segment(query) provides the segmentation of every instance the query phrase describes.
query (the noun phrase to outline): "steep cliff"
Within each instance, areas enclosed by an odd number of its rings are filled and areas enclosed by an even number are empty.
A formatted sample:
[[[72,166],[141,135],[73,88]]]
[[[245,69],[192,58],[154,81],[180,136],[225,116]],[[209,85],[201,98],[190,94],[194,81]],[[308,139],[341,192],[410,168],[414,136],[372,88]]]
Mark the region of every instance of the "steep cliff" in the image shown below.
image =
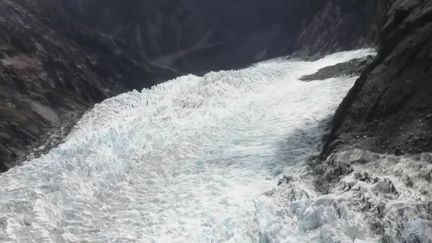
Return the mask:
[[[0,2],[0,123],[0,171],[4,171],[14,163],[23,160],[28,153],[35,148],[47,142],[48,137],[58,133],[60,137],[68,131],[59,130],[67,124],[71,124],[87,109],[96,102],[125,91],[135,88],[149,87],[154,84],[173,76],[172,72],[163,69],[137,62],[122,53],[116,42],[112,38],[93,31],[80,24],[60,7],[55,1],[5,0]]]
[[[322,155],[326,155],[335,150],[353,147],[379,152],[397,153],[395,154],[426,152],[432,151],[432,60],[432,2],[420,0],[395,1],[388,13],[388,21],[385,25],[380,39],[378,56],[375,61],[362,75],[339,108],[334,119],[332,130]]]
[[[298,52],[305,56],[322,55],[337,51],[351,50],[363,47],[372,47],[376,46],[379,36],[387,18],[387,12],[390,7],[393,0],[376,1],[352,0],[310,0],[312,14],[310,16],[304,29],[298,39]]]
[[[196,73],[201,74],[213,70],[230,69],[242,67],[261,60],[279,56],[292,52],[296,48],[297,38],[304,27],[305,19],[311,12],[311,2],[302,0],[233,0],[229,1],[211,0],[184,0],[180,1],[158,0],[147,0],[143,1],[129,0],[122,1],[114,0],[61,0],[63,8],[74,15],[85,26],[113,37],[125,44],[128,54],[140,61],[148,60],[156,64],[168,67],[184,73]]]

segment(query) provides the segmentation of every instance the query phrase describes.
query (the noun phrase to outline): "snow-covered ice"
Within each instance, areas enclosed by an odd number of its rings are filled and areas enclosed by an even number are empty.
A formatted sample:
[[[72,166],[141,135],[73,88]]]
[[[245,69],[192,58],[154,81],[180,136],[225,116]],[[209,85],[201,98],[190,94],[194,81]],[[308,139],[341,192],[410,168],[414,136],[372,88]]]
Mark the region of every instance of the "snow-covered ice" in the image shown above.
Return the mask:
[[[378,242],[377,233],[369,228],[367,218],[346,198],[342,189],[324,196],[315,190],[309,166],[303,161],[309,156],[318,153],[318,147],[328,120],[355,81],[356,77],[341,77],[315,82],[304,82],[297,80],[304,75],[313,73],[323,67],[372,54],[371,49],[337,53],[313,62],[306,62],[298,60],[276,59],[264,62],[242,70],[213,72],[201,77],[190,75],[178,78],[141,92],[133,91],[107,100],[96,106],[82,118],[63,144],[41,157],[25,163],[0,176],[0,242],[264,242]],[[427,220],[413,218],[403,230],[403,237],[407,238],[430,232]],[[276,185],[284,176],[286,182]]]

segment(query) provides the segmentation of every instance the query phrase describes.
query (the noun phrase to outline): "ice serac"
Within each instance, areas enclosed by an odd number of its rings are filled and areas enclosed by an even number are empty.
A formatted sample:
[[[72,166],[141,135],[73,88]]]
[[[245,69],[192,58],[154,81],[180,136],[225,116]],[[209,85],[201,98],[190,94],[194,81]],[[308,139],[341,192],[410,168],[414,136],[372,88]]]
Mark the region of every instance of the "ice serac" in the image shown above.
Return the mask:
[[[366,242],[407,242],[411,243],[432,241],[432,223],[431,198],[432,154],[427,153],[405,156],[399,156],[373,153],[357,149],[353,149],[334,153],[325,161],[310,162],[313,174],[318,177],[313,178],[316,188],[325,194],[316,198],[306,200],[312,212],[306,212],[301,215],[303,222],[321,228],[321,233],[317,234],[321,242],[327,242],[323,239],[341,240],[340,236],[335,236],[339,230],[346,229],[353,237]],[[336,230],[322,233],[326,224],[335,225]],[[366,239],[367,235],[376,235],[376,238]],[[309,218],[312,213],[315,214],[312,222]],[[293,186],[291,182],[288,187]],[[332,213],[333,209],[337,213]]]
[[[407,153],[432,152],[432,82],[432,1],[408,0],[410,1],[396,1],[389,12],[388,21],[383,29],[378,56],[374,63],[365,71],[344,100],[336,113],[330,138],[324,151],[324,155],[329,155],[332,151],[351,147],[355,147],[378,152],[384,152],[400,154]]]
[[[280,59],[260,63],[244,70],[212,72],[201,77],[190,75],[181,77],[151,88],[122,94],[98,104],[82,118],[63,144],[46,155],[9,170],[0,176],[0,241],[37,242],[269,242],[317,241],[321,238],[345,240],[360,239],[368,243],[377,237],[363,221],[363,216],[347,206],[345,210],[339,199],[319,196],[321,192],[315,191],[306,158],[319,152],[319,144],[329,119],[357,77],[339,77],[316,82],[299,81],[300,76],[313,73],[324,67],[373,54],[373,50],[360,50],[334,54],[314,62]],[[413,227],[421,222],[413,221]]]

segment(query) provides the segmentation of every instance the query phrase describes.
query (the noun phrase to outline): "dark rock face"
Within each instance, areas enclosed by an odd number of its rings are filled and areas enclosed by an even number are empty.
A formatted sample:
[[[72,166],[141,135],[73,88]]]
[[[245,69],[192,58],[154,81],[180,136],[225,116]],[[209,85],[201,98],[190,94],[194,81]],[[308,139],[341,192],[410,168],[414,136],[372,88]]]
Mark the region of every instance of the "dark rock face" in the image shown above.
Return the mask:
[[[113,95],[135,88],[148,87],[174,74],[163,69],[138,63],[119,52],[115,42],[109,38],[88,29],[80,25],[57,5],[55,1],[43,1],[5,0],[0,2],[0,153],[0,171],[5,171],[17,161],[22,161],[33,148],[43,144],[52,132],[67,124],[72,124],[87,109],[93,104]]]
[[[359,75],[373,62],[374,58],[373,56],[369,56],[364,58],[355,59],[345,63],[342,63],[327,67],[321,69],[317,72],[313,74],[304,76],[299,79],[303,81],[308,81],[323,80],[340,76],[354,76]]]
[[[309,19],[306,27],[299,37],[298,44],[299,52],[304,55],[310,56],[327,54],[332,52],[355,49],[362,47],[372,47],[376,44],[387,17],[386,16],[387,11],[390,7],[393,0],[372,1],[356,0],[311,0],[313,13]]]
[[[74,15],[83,25],[113,37],[123,43],[128,54],[139,61],[147,61],[176,70],[183,73],[193,73],[200,74],[215,70],[239,68],[261,60],[284,55],[292,52],[297,45],[297,38],[304,27],[305,17],[309,15],[311,10],[310,1],[300,0],[232,0],[228,1],[212,0],[183,0],[179,1],[159,0],[126,0],[122,1],[114,0],[60,0],[64,9]]]
[[[58,0],[63,10],[75,16],[83,26],[112,37],[122,43],[127,54],[139,61],[148,61],[184,73],[193,73],[200,74],[215,70],[239,68],[262,60],[285,55],[295,52],[302,56],[320,55],[332,52],[374,46],[386,19],[386,12],[392,1],[332,0],[233,0],[229,1],[211,0],[183,0],[179,1],[159,0],[127,0],[123,1],[113,0]]]
[[[334,119],[332,131],[322,154],[327,156],[330,152],[352,146],[373,151],[401,154],[405,153],[432,152],[432,13],[432,1],[410,0],[407,1],[396,1],[388,13],[389,19],[384,28],[380,42],[379,54],[374,62],[362,75],[339,108]]]

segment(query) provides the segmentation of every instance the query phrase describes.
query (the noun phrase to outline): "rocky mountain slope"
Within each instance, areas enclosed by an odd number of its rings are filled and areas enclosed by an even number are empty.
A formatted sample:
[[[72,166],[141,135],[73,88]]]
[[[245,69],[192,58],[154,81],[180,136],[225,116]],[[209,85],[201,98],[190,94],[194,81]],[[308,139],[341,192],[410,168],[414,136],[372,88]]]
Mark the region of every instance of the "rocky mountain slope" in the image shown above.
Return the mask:
[[[87,109],[93,104],[113,95],[135,88],[149,87],[154,84],[173,76],[172,72],[143,63],[138,63],[123,53],[116,42],[112,38],[93,31],[80,24],[53,1],[9,0],[0,1],[0,163],[0,171],[4,171],[16,161],[22,161],[29,152],[36,147],[44,144],[51,133],[59,133],[60,138],[66,131],[59,130],[65,125],[71,124]]]
[[[156,64],[185,73],[197,73],[202,74],[212,70],[239,68],[261,60],[283,55],[292,52],[296,46],[297,38],[304,26],[305,18],[311,11],[310,2],[301,0],[272,0],[268,1],[254,0],[234,0],[230,1],[210,0],[183,0],[179,1],[157,0],[134,1],[102,0],[61,0],[61,5],[84,25],[97,31],[113,37],[125,44],[128,54],[140,61],[150,61]]]
[[[397,154],[427,152],[432,151],[432,60],[432,1],[409,0],[407,1],[395,1],[388,13],[388,20],[383,29],[379,44],[379,53],[374,63],[367,68],[343,102],[336,113],[330,138],[327,142],[323,155],[349,147],[355,147],[376,152],[384,152]]]
[[[311,0],[311,10],[314,13],[307,19],[307,23],[298,38],[297,52],[301,53],[304,56],[318,56],[337,51],[350,50],[365,47],[372,47],[376,46],[379,36],[387,18],[387,14],[393,0],[377,1],[341,0]]]

